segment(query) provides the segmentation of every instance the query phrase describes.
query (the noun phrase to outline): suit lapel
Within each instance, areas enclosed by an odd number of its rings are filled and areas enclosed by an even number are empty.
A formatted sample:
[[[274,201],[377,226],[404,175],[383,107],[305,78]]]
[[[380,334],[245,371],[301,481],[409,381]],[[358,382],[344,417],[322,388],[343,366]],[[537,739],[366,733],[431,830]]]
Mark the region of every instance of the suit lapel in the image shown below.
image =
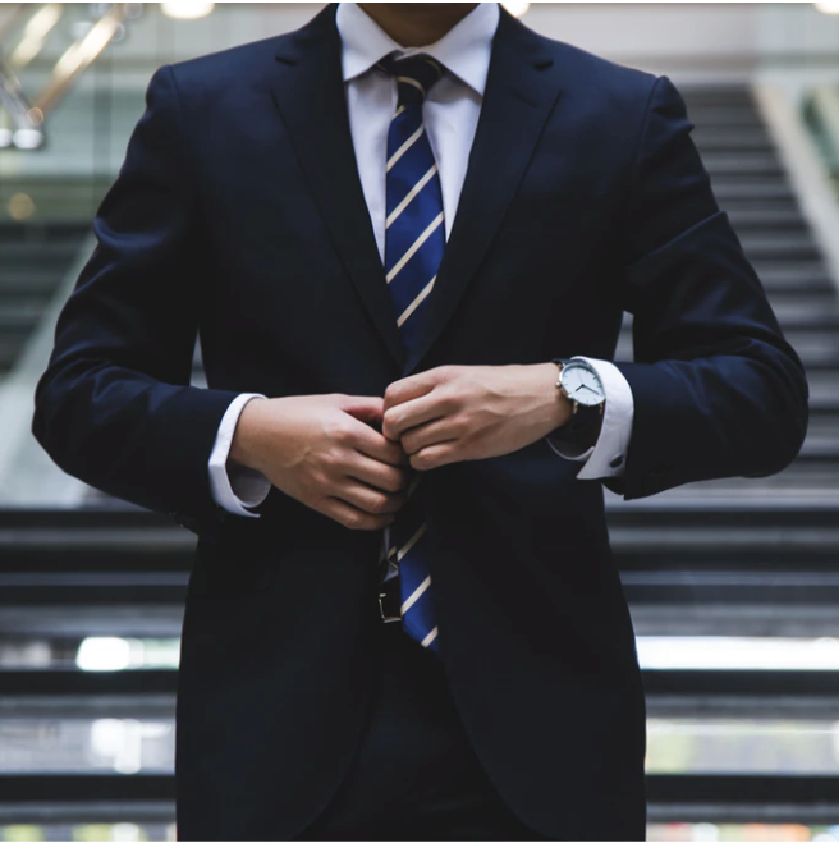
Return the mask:
[[[526,169],[559,93],[559,85],[549,69],[554,63],[541,38],[518,22],[502,9],[500,21],[493,45],[487,83],[478,126],[457,211],[435,285],[428,302],[423,335],[413,348],[402,371],[405,376],[415,369],[432,346],[451,317],[492,242]]]
[[[335,24],[335,6],[331,4],[298,33],[282,40],[271,82],[272,95],[291,139],[319,210],[340,257],[375,327],[399,367],[403,365],[405,354],[393,310],[360,181],[351,138],[343,82],[340,39]]]
[[[503,10],[494,40],[484,100],[458,208],[424,320],[424,332],[406,360],[359,177],[350,132],[342,75],[340,39],[335,24],[335,5],[330,5],[300,31],[282,39],[270,84],[273,97],[320,212],[341,259],[375,327],[404,376],[416,368],[434,344],[459,303],[490,246],[525,171],[561,88],[550,70],[554,60],[544,47],[545,42]]]

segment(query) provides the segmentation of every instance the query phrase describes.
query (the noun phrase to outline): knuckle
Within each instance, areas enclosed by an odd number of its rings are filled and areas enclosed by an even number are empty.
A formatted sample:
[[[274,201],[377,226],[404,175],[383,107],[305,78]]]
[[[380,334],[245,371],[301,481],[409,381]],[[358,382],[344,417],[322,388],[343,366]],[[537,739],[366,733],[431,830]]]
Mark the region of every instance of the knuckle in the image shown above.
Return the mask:
[[[347,513],[345,521],[345,525],[349,528],[355,530],[362,528],[362,522],[364,515],[360,512],[355,510]]]
[[[440,406],[448,413],[453,413],[461,409],[461,398],[459,394],[453,391],[448,391],[440,397]]]
[[[461,412],[453,418],[453,427],[456,432],[463,434],[469,433],[471,426],[469,417]]]
[[[388,495],[384,494],[377,494],[372,502],[371,513],[379,515],[387,513],[389,511],[390,499]]]
[[[347,445],[353,437],[354,431],[353,427],[348,418],[342,414],[336,417],[331,418],[327,426],[326,431],[331,442],[340,445]]]

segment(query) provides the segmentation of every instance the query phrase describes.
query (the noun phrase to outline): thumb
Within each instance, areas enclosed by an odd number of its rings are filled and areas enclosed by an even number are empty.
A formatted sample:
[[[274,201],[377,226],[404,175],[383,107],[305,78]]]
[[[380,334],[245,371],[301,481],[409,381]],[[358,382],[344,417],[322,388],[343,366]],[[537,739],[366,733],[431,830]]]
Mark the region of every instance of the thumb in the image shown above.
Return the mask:
[[[384,399],[380,397],[356,396],[344,395],[339,403],[339,408],[343,411],[361,421],[381,421],[384,411]]]

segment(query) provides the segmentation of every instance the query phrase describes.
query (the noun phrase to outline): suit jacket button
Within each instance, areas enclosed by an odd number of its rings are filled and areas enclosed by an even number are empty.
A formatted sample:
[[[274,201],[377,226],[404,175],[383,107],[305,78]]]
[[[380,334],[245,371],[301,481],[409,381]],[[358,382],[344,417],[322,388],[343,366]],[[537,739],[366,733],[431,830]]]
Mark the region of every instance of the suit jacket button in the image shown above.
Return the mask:
[[[612,459],[610,463],[609,463],[611,468],[615,469],[621,466],[624,460],[623,456],[620,455]]]

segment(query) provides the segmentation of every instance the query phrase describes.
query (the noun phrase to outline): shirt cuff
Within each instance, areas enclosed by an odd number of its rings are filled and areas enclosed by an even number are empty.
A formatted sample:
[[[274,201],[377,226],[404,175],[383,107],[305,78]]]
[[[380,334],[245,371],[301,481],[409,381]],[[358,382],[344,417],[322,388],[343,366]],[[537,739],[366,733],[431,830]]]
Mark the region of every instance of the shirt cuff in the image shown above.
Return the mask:
[[[241,394],[231,402],[219,426],[215,442],[208,463],[209,478],[213,497],[218,505],[231,513],[247,517],[259,517],[258,513],[247,511],[263,502],[268,495],[271,485],[268,479],[258,471],[234,463],[228,466],[229,453],[235,429],[242,411],[246,404],[253,398],[266,398],[259,394]]]
[[[578,474],[578,479],[597,479],[622,476],[631,434],[634,408],[632,390],[620,370],[610,362],[586,357],[574,357],[588,363],[596,370],[604,387],[605,401],[601,429],[597,442],[585,452],[574,456],[559,451],[547,437],[548,445],[561,457],[586,463]]]

